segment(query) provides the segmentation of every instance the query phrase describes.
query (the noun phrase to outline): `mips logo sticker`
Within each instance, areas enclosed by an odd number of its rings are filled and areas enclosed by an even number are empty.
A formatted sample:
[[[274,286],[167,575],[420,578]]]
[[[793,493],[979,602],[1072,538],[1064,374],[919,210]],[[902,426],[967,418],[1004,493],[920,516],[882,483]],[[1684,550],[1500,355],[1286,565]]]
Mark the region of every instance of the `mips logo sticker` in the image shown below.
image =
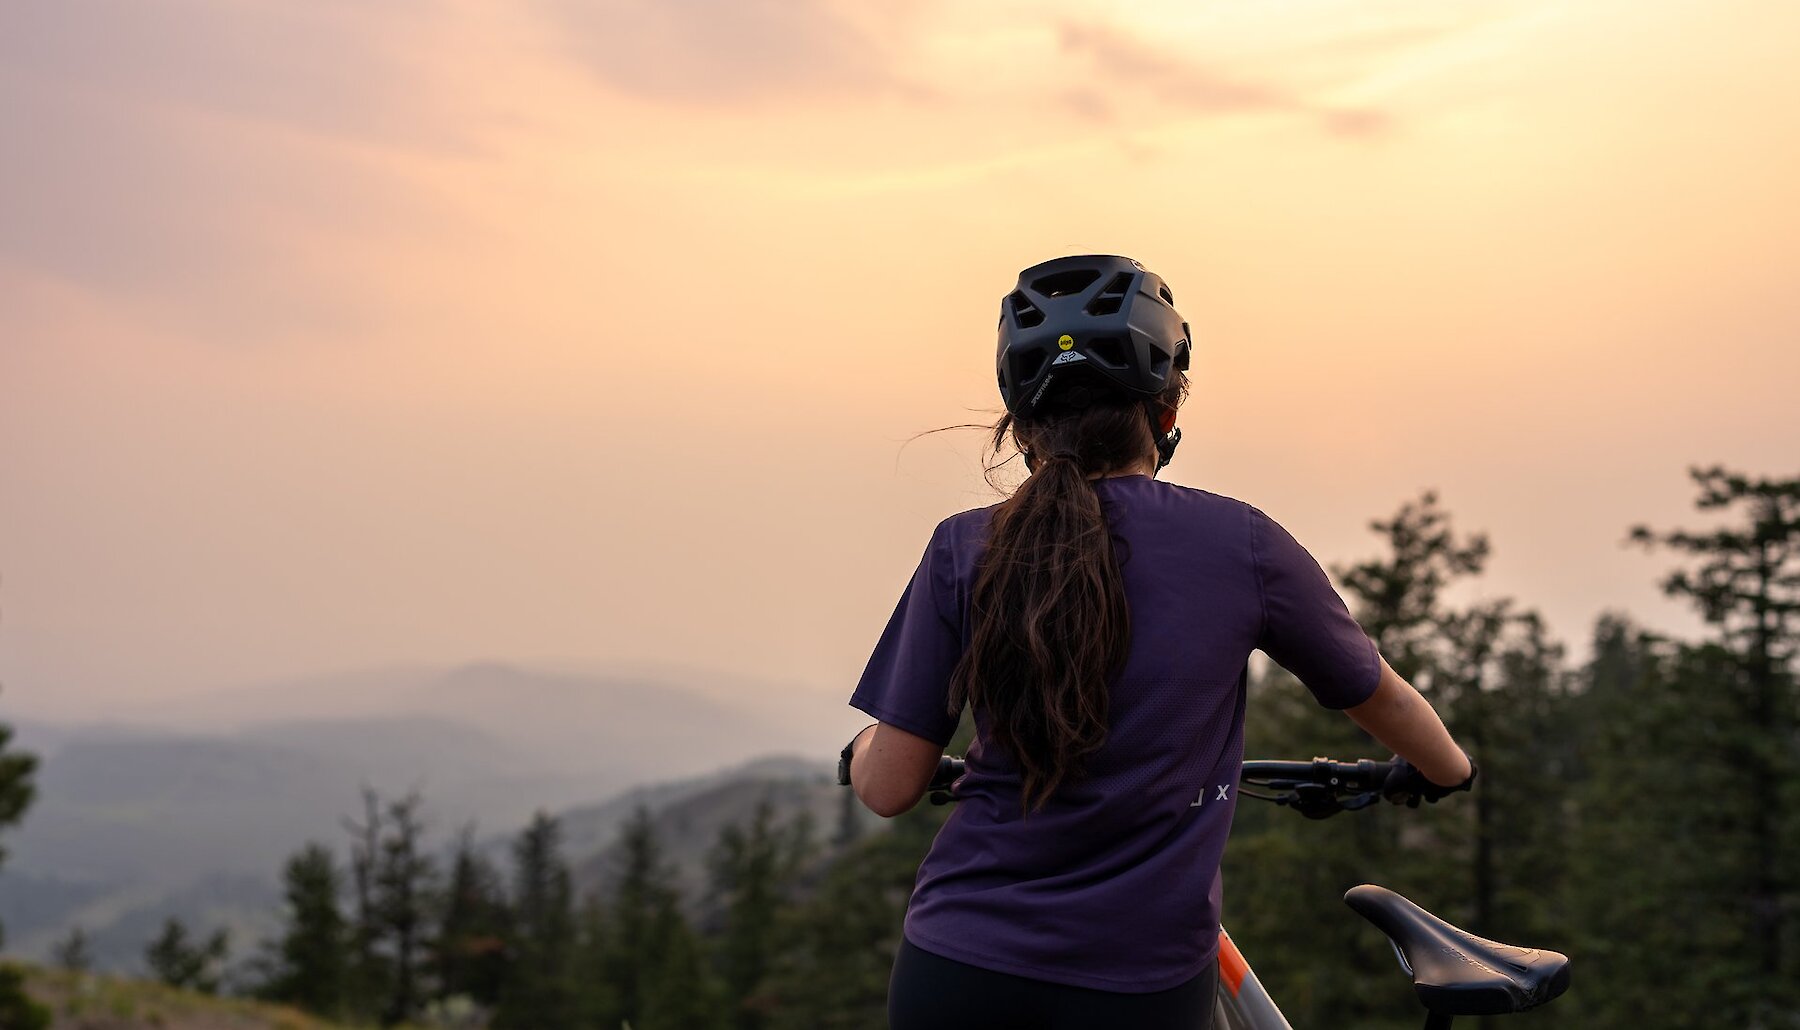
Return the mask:
[[[1075,341],[1071,335],[1065,334],[1058,338],[1058,348],[1063,351],[1068,351],[1073,348]]]

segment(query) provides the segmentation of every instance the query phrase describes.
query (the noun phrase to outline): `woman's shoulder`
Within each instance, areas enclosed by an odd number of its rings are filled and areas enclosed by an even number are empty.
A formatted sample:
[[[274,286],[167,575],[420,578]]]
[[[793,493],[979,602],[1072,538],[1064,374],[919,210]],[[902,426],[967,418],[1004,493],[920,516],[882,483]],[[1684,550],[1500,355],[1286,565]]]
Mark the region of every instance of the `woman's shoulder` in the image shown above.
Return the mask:
[[[1226,508],[1244,512],[1255,511],[1254,506],[1240,499],[1200,488],[1176,483],[1157,480],[1157,484],[1188,498],[1194,503]]]
[[[934,528],[931,539],[931,547],[953,550],[984,543],[994,510],[999,504],[995,504],[963,510],[945,517]]]
[[[1208,522],[1221,529],[1228,525],[1253,533],[1255,524],[1271,521],[1263,511],[1249,502],[1217,492],[1144,476],[1126,476],[1094,481],[1108,502],[1125,501],[1126,507],[1142,511],[1142,506],[1132,502],[1149,501],[1151,506],[1186,521],[1196,519]],[[933,530],[931,544],[932,548],[952,551],[983,547],[994,512],[1002,502],[966,509],[944,517]]]
[[[1200,488],[1142,476],[1132,476],[1107,481],[1109,493],[1125,495],[1136,494],[1152,498],[1159,502],[1185,511],[1217,518],[1222,517],[1241,521],[1258,516],[1265,517],[1258,508],[1240,499]]]

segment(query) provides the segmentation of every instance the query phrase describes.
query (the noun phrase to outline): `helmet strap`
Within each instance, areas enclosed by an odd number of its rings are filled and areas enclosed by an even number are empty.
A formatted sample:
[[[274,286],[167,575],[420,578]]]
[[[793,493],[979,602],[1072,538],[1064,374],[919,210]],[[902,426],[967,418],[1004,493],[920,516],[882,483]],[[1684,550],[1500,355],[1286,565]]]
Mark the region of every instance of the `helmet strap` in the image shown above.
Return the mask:
[[[1160,414],[1160,405],[1152,403],[1146,405],[1145,409],[1156,445],[1158,459],[1157,470],[1159,471],[1170,463],[1181,438],[1181,431],[1179,427],[1172,427],[1165,433],[1162,428]]]
[[[1180,441],[1182,434],[1179,427],[1171,429],[1170,433],[1158,440],[1157,444],[1158,458],[1158,471],[1169,464]]]

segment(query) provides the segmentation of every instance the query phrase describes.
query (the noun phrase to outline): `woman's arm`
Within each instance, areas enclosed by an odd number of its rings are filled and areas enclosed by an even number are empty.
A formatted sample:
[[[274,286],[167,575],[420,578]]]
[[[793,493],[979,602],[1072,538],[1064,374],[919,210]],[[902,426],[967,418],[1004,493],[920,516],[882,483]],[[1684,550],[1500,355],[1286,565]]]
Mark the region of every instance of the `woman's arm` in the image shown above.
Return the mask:
[[[855,793],[871,810],[886,819],[909,811],[922,798],[944,750],[940,745],[884,723],[877,723],[864,729],[852,742],[850,780]]]
[[[1458,747],[1429,703],[1382,659],[1379,679],[1375,692],[1365,701],[1344,711],[1348,716],[1383,745],[1412,764],[1427,779],[1440,786],[1452,786],[1464,782],[1472,772],[1468,756]]]

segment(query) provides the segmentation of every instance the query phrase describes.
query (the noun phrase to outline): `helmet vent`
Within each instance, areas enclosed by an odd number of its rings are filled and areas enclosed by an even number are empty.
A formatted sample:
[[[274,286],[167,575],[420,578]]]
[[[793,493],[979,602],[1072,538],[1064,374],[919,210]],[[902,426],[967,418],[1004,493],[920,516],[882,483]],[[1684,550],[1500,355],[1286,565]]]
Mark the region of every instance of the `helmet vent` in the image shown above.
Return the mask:
[[[1092,269],[1074,269],[1041,277],[1032,281],[1030,289],[1044,296],[1054,298],[1082,292],[1100,278],[1100,272]]]
[[[1020,384],[1025,384],[1034,381],[1042,370],[1047,359],[1046,353],[1042,351],[1029,351],[1017,355],[1014,361],[1014,382]]]
[[[1129,293],[1134,277],[1132,273],[1118,273],[1085,309],[1086,313],[1093,316],[1100,316],[1113,314],[1119,311],[1125,297]]]
[[[1022,292],[1014,292],[1009,298],[1017,324],[1023,328],[1032,328],[1042,323],[1045,317],[1042,311],[1032,304]]]
[[[1124,341],[1116,337],[1100,337],[1087,342],[1084,348],[1091,358],[1108,367],[1115,368],[1126,368],[1128,364]]]
[[[1173,298],[1172,293],[1165,284],[1159,288],[1159,294],[1162,300],[1173,307]]]

